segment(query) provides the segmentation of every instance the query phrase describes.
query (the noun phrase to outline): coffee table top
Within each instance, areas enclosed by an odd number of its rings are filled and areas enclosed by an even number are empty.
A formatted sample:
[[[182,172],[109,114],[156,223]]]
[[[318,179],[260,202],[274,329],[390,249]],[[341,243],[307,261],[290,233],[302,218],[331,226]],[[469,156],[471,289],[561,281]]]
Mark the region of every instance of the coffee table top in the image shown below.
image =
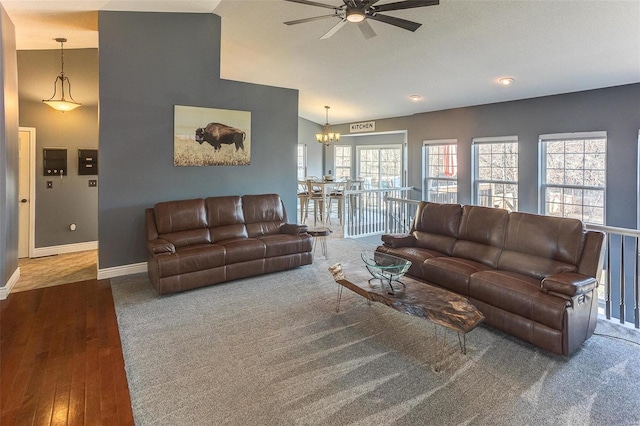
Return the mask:
[[[472,304],[465,297],[444,289],[416,280],[405,275],[400,279],[404,286],[394,286],[395,291],[392,295],[385,286],[378,285],[368,282],[373,278],[363,264],[337,263],[329,268],[335,281],[341,285],[371,301],[382,303],[401,312],[427,319],[435,323],[461,333],[466,333],[474,329],[484,318],[483,314]]]

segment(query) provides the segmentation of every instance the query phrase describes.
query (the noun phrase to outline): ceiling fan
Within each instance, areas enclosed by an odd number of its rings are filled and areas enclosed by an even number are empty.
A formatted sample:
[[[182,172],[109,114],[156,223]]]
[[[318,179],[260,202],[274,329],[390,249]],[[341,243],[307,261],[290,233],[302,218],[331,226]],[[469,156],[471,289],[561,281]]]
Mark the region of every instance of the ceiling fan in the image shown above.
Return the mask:
[[[375,5],[380,0],[343,0],[344,4],[340,6],[334,6],[307,0],[284,0],[286,1],[330,9],[334,10],[332,14],[324,15],[285,22],[283,23],[287,25],[292,25],[330,18],[338,18],[341,20],[320,38],[325,40],[334,34],[348,22],[357,23],[359,28],[366,39],[377,36],[373,29],[367,21],[369,19],[396,26],[414,32],[423,24],[379,13],[384,12],[435,5],[439,5],[439,0],[407,0],[379,5]]]

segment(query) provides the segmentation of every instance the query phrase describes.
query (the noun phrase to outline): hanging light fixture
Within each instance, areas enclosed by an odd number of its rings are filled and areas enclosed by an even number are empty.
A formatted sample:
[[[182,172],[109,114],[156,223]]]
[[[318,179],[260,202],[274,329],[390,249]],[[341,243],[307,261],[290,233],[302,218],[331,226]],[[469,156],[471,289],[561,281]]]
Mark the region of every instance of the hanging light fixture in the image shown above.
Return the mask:
[[[52,97],[42,102],[57,110],[62,112],[69,111],[81,106],[81,104],[74,101],[71,94],[71,88],[69,79],[64,72],[64,55],[63,44],[68,40],[65,38],[56,38],[55,40],[61,44],[61,72],[54,82],[54,93]],[[59,81],[61,86],[60,97],[56,99],[58,82]],[[67,90],[70,100],[65,100],[65,81],[69,90]]]
[[[326,122],[321,133],[316,134],[316,138],[318,142],[323,144],[327,146],[332,143],[337,143],[340,138],[340,133],[335,133],[331,131],[331,127],[328,121],[328,111],[330,108],[329,106],[325,106],[326,112]]]

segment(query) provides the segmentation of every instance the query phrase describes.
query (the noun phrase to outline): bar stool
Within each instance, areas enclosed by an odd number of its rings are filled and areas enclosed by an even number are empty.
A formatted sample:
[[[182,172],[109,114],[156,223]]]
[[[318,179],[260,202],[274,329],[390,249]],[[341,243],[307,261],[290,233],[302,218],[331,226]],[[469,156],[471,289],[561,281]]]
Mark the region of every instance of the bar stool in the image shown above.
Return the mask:
[[[302,181],[298,180],[298,188],[297,195],[300,205],[300,223],[305,223],[308,216],[309,194],[306,181]]]

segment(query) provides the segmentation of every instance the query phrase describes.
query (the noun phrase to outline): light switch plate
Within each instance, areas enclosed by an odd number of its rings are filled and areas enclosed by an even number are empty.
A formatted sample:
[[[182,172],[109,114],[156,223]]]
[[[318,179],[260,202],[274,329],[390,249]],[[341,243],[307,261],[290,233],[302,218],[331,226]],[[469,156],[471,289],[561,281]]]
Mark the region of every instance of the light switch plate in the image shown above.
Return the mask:
[[[93,179],[88,181],[88,186],[91,187],[97,187],[97,180],[93,180]]]

